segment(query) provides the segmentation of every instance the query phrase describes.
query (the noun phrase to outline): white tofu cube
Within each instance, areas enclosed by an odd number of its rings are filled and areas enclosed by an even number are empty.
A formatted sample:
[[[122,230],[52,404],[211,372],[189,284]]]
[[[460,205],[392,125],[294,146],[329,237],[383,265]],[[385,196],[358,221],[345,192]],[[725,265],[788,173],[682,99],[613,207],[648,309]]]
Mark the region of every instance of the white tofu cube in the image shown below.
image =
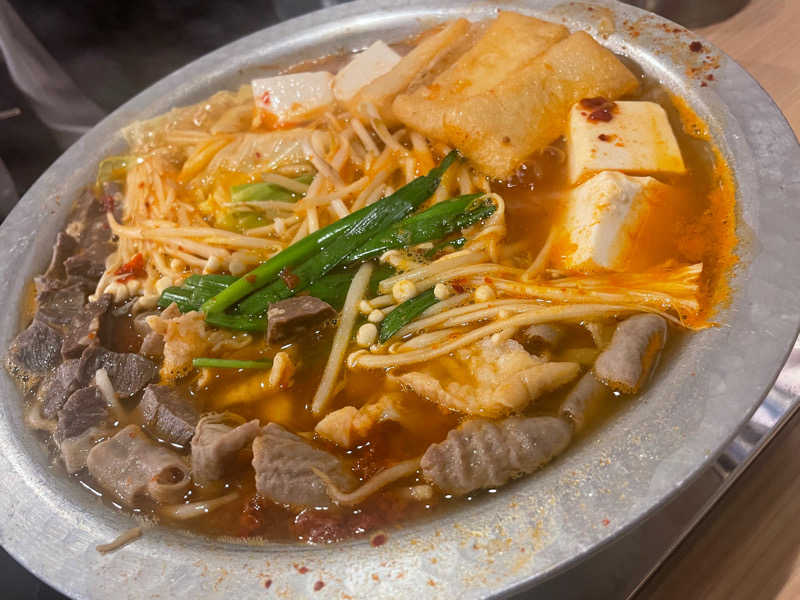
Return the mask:
[[[672,218],[676,190],[651,177],[632,177],[613,171],[604,171],[571,191],[564,218],[561,237],[554,246],[551,259],[555,266],[565,270],[585,272],[641,270],[666,258],[659,239],[665,237],[658,232],[668,231],[666,220]]]
[[[578,102],[570,110],[567,137],[568,147],[569,175],[572,183],[578,183],[601,171],[614,170],[635,175],[651,175],[680,174],[686,171],[679,147],[664,109],[656,103],[643,101],[618,101],[614,110],[610,111],[611,120],[592,119],[593,110]]]
[[[255,102],[257,110],[254,125],[280,126],[309,119],[322,113],[334,103],[332,88],[333,77],[328,71],[300,73],[256,79],[251,82]]]
[[[400,61],[401,57],[382,41],[379,40],[363,51],[358,54],[345,66],[338,72],[334,79],[333,89],[336,99],[342,102],[348,102],[363,87],[389,71]]]

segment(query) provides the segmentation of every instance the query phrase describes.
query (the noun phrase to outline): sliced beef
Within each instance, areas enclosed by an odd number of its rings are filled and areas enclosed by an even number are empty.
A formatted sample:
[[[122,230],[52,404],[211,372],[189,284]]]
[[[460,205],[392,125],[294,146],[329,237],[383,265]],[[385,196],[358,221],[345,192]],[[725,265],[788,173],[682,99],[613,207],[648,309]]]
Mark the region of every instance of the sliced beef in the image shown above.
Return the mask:
[[[70,229],[74,229],[71,233],[77,237],[79,248],[85,251],[96,245],[107,244],[112,238],[112,233],[106,215],[106,206],[87,189],[73,205],[70,221],[71,221]]]
[[[610,343],[604,351],[598,356],[593,369],[595,376],[603,383],[615,391],[632,394],[638,392],[648,380],[665,344],[667,335],[667,324],[665,319],[655,314],[637,314],[623,321],[616,327]]]
[[[81,388],[88,386],[93,379],[98,369],[103,368],[107,371],[114,390],[120,398],[126,398],[140,391],[157,376],[157,368],[155,364],[138,354],[113,352],[95,345],[86,348],[79,359],[68,359],[45,377],[38,391],[38,397],[42,407],[44,418],[53,419],[72,393]]]
[[[234,428],[223,423],[220,415],[207,415],[198,422],[194,435],[191,441],[192,459],[192,473],[196,481],[203,482],[217,480],[223,477],[227,466],[234,460],[238,452],[247,445],[251,443],[260,432],[260,425],[256,419]]]
[[[68,277],[78,280],[83,280],[96,283],[101,277],[105,271],[105,263],[108,256],[114,249],[113,243],[108,242],[98,243],[88,248],[81,254],[69,257],[65,262],[64,266]]]
[[[355,487],[356,481],[351,471],[333,454],[317,448],[307,441],[276,424],[270,422],[253,442],[253,466],[255,470],[256,488],[259,494],[278,503],[304,507],[315,506],[329,506],[331,501],[327,494],[325,483],[314,473],[313,468],[325,473],[340,490],[349,490]]]
[[[62,458],[68,473],[75,473],[85,468],[89,451],[96,444],[98,439],[107,436],[109,429],[109,412],[105,399],[96,386],[92,386],[76,390],[58,412],[58,424],[55,438],[61,452]]]
[[[139,406],[143,416],[145,428],[156,437],[171,443],[185,446],[192,438],[198,420],[198,416],[191,402],[178,390],[172,386],[154,385],[149,385],[145,390]]]
[[[65,267],[65,260],[77,251],[78,247],[78,243],[75,238],[64,232],[60,232],[57,236],[49,266],[43,274],[36,277],[34,281],[37,293],[50,289],[63,287],[67,278]]]
[[[88,453],[87,464],[90,473],[100,486],[128,506],[137,506],[145,496],[159,503],[179,503],[191,484],[188,465],[178,454],[155,443],[136,425],[128,425],[111,438],[94,446]]]
[[[109,415],[106,401],[99,389],[95,386],[89,386],[77,390],[71,394],[58,413],[58,427],[56,433],[56,439],[61,440],[78,436],[91,427],[101,424]]]
[[[281,343],[301,336],[316,329],[326,321],[336,317],[337,313],[335,309],[327,303],[320,299],[312,296],[297,296],[268,305],[267,341],[271,344]]]
[[[133,353],[118,353],[96,346],[88,346],[81,355],[81,376],[85,382],[89,382],[99,368],[105,369],[115,391],[120,398],[126,398],[135,394],[157,378],[158,370],[157,366],[147,358]]]
[[[61,359],[59,351],[62,341],[62,336],[57,330],[39,319],[34,319],[32,323],[15,338],[10,347],[6,359],[7,368],[12,374],[23,382],[27,389],[33,388],[44,375],[56,368]]]
[[[133,322],[135,331],[143,338],[139,352],[145,356],[159,357],[163,356],[165,341],[163,335],[153,331],[145,319],[150,316],[158,314],[158,311],[149,311],[136,315]]]
[[[78,314],[66,328],[65,338],[61,347],[61,353],[64,359],[80,357],[85,348],[91,345],[98,344],[103,345],[108,343],[111,331],[111,318],[110,311],[113,298],[109,294],[104,294],[96,301],[86,304],[81,313]]]
[[[38,391],[38,398],[43,416],[48,419],[55,419],[58,413],[72,393],[86,385],[90,379],[83,379],[80,359],[71,359],[62,363],[45,377]]]
[[[88,293],[92,290],[82,282],[73,282],[63,287],[54,287],[43,291],[37,294],[37,309],[36,318],[58,329],[63,330],[77,317],[82,313]]]
[[[563,417],[572,423],[575,431],[580,431],[593,416],[601,412],[612,396],[611,390],[597,380],[593,373],[587,372],[569,392],[561,406],[560,412]]]
[[[491,421],[480,419],[468,421],[458,428],[450,431],[444,441],[428,447],[421,460],[422,475],[445,492],[460,495],[481,488],[489,488],[502,485],[513,477],[533,472],[562,452],[567,446],[571,437],[571,426],[563,420],[552,417],[511,417],[500,421]]]

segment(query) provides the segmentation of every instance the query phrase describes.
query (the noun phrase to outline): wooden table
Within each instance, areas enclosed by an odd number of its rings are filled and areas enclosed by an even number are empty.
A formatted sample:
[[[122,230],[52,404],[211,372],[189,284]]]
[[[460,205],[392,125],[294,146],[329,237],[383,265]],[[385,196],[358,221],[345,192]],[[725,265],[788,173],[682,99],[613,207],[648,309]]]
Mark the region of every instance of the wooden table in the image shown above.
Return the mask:
[[[800,416],[797,415],[735,483],[640,593],[636,600],[698,599],[719,600],[800,599]],[[752,0],[745,9],[727,21],[700,30],[701,34],[730,55],[749,71],[775,100],[788,119],[796,134],[800,134],[800,0]]]

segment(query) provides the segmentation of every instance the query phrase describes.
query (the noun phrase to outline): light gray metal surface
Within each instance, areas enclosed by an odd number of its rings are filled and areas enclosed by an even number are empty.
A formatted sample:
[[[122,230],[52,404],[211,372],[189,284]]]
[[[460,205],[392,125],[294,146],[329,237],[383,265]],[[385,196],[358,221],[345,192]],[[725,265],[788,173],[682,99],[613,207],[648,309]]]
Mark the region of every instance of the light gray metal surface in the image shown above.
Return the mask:
[[[55,474],[37,438],[24,428],[19,393],[4,373],[0,381],[0,475],[5,488],[0,495],[0,543],[38,576],[75,598],[225,597],[262,595],[265,578],[272,581],[271,593],[287,597],[404,597],[422,593],[428,597],[473,598],[507,594],[530,587],[594,553],[667,502],[709,464],[751,414],[773,382],[795,338],[798,325],[796,290],[800,289],[800,262],[784,259],[800,252],[800,216],[795,203],[800,194],[800,149],[784,118],[761,88],[738,65],[706,44],[704,53],[689,52],[688,45],[697,37],[632,7],[610,3],[541,2],[505,1],[502,7],[565,22],[569,27],[588,29],[615,51],[629,56],[685,98],[704,120],[735,172],[739,205],[737,230],[742,241],[731,304],[717,315],[723,326],[693,335],[666,359],[651,389],[544,471],[461,506],[433,523],[418,523],[390,534],[388,543],[376,549],[362,540],[333,547],[270,545],[256,548],[201,539],[165,529],[149,530],[144,539],[108,556],[100,556],[93,548],[131,525],[129,519],[106,508],[72,482]],[[384,0],[343,5],[287,22],[240,40],[180,70],[134,98],[81,139],[32,187],[0,230],[0,242],[5,258],[0,271],[7,301],[0,322],[0,347],[16,333],[22,291],[32,275],[44,268],[54,238],[78,189],[92,180],[99,157],[123,149],[118,130],[132,120],[154,115],[174,106],[200,100],[216,89],[236,86],[264,68],[364,46],[378,37],[393,42],[450,17],[480,19],[494,14],[496,5],[463,1],[432,8],[423,0],[398,4]],[[715,82],[705,87],[688,74],[713,67]],[[326,586],[314,592],[317,580]]]

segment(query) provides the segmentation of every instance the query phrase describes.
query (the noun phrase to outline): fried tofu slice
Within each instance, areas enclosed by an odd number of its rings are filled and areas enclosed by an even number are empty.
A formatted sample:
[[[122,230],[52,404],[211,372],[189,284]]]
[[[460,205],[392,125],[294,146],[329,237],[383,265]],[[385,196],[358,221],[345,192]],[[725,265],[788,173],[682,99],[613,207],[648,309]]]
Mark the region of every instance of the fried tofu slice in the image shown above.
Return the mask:
[[[457,148],[474,163],[477,168],[491,177],[501,179],[511,175],[524,160],[553,141],[565,132],[569,111],[574,103],[586,97],[604,97],[613,100],[636,89],[638,83],[636,77],[609,51],[584,32],[578,32],[557,43],[512,76],[508,77],[495,87],[482,93],[462,99],[448,110],[444,117],[444,140]]]
[[[446,57],[453,57],[453,48],[461,48],[461,40],[467,36],[470,29],[470,22],[463,18],[447,23],[442,30],[425,38],[389,71],[366,85],[346,103],[351,112],[366,118],[371,116],[367,111],[367,105],[373,105],[381,119],[390,126],[398,122],[392,110],[392,103],[396,96],[412,87],[414,83],[423,80],[427,72],[432,70]]]
[[[393,108],[395,115],[406,125],[434,139],[444,139],[444,115],[450,105],[458,99],[487,91],[508,76],[513,76],[520,68],[569,35],[568,28],[517,13],[502,11],[476,43],[428,86],[422,86],[410,94],[400,94],[394,101]]]
[[[545,362],[531,355],[516,340],[507,340],[499,345],[487,338],[469,347],[457,350],[454,356],[446,359],[454,362],[450,371],[457,374],[457,380],[442,382],[434,365],[419,370],[402,374],[396,377],[402,385],[428,400],[451,410],[470,415],[497,418],[524,410],[535,399],[572,381],[579,375],[581,368],[579,364],[571,362]]]

